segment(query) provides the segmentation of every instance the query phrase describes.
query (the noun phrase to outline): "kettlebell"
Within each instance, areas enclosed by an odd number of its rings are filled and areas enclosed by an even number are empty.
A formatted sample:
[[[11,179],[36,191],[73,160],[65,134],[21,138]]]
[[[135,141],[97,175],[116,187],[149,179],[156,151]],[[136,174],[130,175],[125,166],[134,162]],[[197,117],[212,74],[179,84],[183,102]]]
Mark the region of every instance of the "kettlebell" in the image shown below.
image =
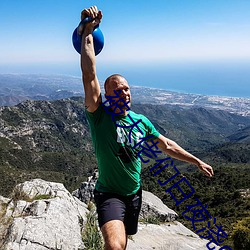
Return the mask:
[[[92,34],[93,36],[94,47],[95,55],[97,55],[102,51],[104,44],[104,37],[102,32],[99,27],[99,24],[95,26]],[[88,22],[92,21],[93,20],[91,17],[87,17],[81,21],[78,26],[74,31],[72,35],[72,40],[73,46],[78,53],[81,54],[81,50],[82,36],[78,34],[78,27],[83,24],[84,25]]]

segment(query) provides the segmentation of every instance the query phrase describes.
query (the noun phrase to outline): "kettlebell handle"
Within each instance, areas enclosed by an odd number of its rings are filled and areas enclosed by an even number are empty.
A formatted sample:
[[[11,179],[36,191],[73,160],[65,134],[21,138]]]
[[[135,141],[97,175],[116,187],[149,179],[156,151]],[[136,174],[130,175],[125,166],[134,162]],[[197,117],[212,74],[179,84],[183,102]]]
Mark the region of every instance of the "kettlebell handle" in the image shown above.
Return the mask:
[[[94,19],[88,16],[89,17],[84,18],[79,24],[77,30],[82,24],[83,26],[83,31],[81,32],[85,32],[84,31],[86,24],[94,20]],[[97,24],[94,28],[94,30],[99,27],[99,24]],[[77,31],[78,35],[79,35],[79,34]]]

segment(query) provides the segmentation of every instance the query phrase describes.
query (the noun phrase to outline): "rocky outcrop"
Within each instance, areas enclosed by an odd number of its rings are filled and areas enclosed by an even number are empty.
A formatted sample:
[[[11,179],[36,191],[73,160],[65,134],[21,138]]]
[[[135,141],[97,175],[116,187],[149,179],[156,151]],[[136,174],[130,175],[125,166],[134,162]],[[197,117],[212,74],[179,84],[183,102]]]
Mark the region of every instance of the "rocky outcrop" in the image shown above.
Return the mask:
[[[158,221],[163,222],[167,222],[174,221],[176,220],[178,216],[176,212],[166,206],[158,197],[151,193],[146,191],[143,191],[142,200],[142,206],[140,214],[140,219],[146,219],[152,217],[152,216],[157,218]]]
[[[86,204],[70,194],[61,183],[48,182],[40,179],[35,179],[19,184],[14,188],[11,199],[0,196],[0,250],[7,250],[76,250],[85,249],[82,236],[89,211]],[[148,192],[143,191],[143,202],[141,220],[153,216],[164,222],[158,225],[147,222],[140,222],[138,233],[129,240],[127,249],[132,250],[145,249],[198,250],[207,249],[206,245],[208,241],[200,239],[199,237],[180,223],[176,221],[177,214],[162,203],[160,199]],[[90,178],[86,183],[91,183],[95,179]]]
[[[249,199],[250,197],[250,189],[249,188],[247,189],[240,189],[238,190],[240,194],[243,198]]]
[[[80,200],[85,203],[88,203],[89,201],[93,201],[94,197],[94,190],[96,182],[98,178],[99,174],[97,169],[95,169],[93,173],[93,176],[88,177],[88,180],[84,182],[81,183],[80,187],[76,190],[72,192],[72,195],[76,197]]]
[[[136,235],[133,236],[131,240],[128,241],[128,245],[127,250],[150,250],[154,249],[159,250],[206,250],[208,249],[206,245],[208,242],[207,240],[203,240],[200,238],[190,230],[185,227],[179,222],[175,221],[175,222],[166,223],[161,225],[139,223],[138,231]],[[220,247],[213,245],[214,248],[209,249],[219,250]]]
[[[2,200],[2,207],[5,207],[5,213],[2,217],[2,220],[9,221],[6,225],[7,228],[2,228],[2,233],[5,237],[0,244],[2,250],[29,250],[63,249],[67,250],[84,249],[81,234],[83,225],[86,220],[86,214],[88,211],[86,205],[75,198],[66,190],[62,184],[48,182],[38,179],[36,179],[31,181],[20,184],[16,186],[13,192],[13,199],[9,200]]]

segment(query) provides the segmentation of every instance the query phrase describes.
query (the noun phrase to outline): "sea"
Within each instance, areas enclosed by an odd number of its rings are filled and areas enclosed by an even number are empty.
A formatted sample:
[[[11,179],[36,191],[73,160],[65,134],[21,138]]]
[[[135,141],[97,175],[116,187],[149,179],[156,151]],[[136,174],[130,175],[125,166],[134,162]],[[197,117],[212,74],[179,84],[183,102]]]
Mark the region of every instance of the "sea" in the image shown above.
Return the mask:
[[[197,62],[128,62],[99,62],[97,57],[97,72],[99,80],[103,82],[110,75],[116,73],[122,74],[128,81],[130,85],[156,88],[183,93],[189,93],[205,95],[235,97],[250,98],[250,60],[246,61],[241,61]],[[70,64],[57,64],[51,65],[47,64],[41,65],[23,65],[15,68],[13,67],[0,67],[0,73],[22,73],[45,74],[57,74],[68,75],[76,77],[81,77],[81,73],[79,65],[79,60]]]
[[[171,91],[216,96],[222,96],[235,97],[250,98],[250,63],[209,63],[198,64],[194,63],[186,64],[178,63],[180,64],[138,65],[131,65],[116,67],[117,70],[114,69],[112,73],[120,73],[126,77],[129,83],[133,85],[164,89]]]

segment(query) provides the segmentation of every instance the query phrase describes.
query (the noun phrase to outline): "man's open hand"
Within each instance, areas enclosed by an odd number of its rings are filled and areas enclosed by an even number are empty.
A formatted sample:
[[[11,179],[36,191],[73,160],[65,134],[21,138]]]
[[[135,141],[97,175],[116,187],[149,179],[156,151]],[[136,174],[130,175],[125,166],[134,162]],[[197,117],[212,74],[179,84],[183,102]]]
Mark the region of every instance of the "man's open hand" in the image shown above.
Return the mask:
[[[201,162],[198,166],[198,167],[206,176],[210,177],[214,176],[213,168],[209,165],[203,162]]]

